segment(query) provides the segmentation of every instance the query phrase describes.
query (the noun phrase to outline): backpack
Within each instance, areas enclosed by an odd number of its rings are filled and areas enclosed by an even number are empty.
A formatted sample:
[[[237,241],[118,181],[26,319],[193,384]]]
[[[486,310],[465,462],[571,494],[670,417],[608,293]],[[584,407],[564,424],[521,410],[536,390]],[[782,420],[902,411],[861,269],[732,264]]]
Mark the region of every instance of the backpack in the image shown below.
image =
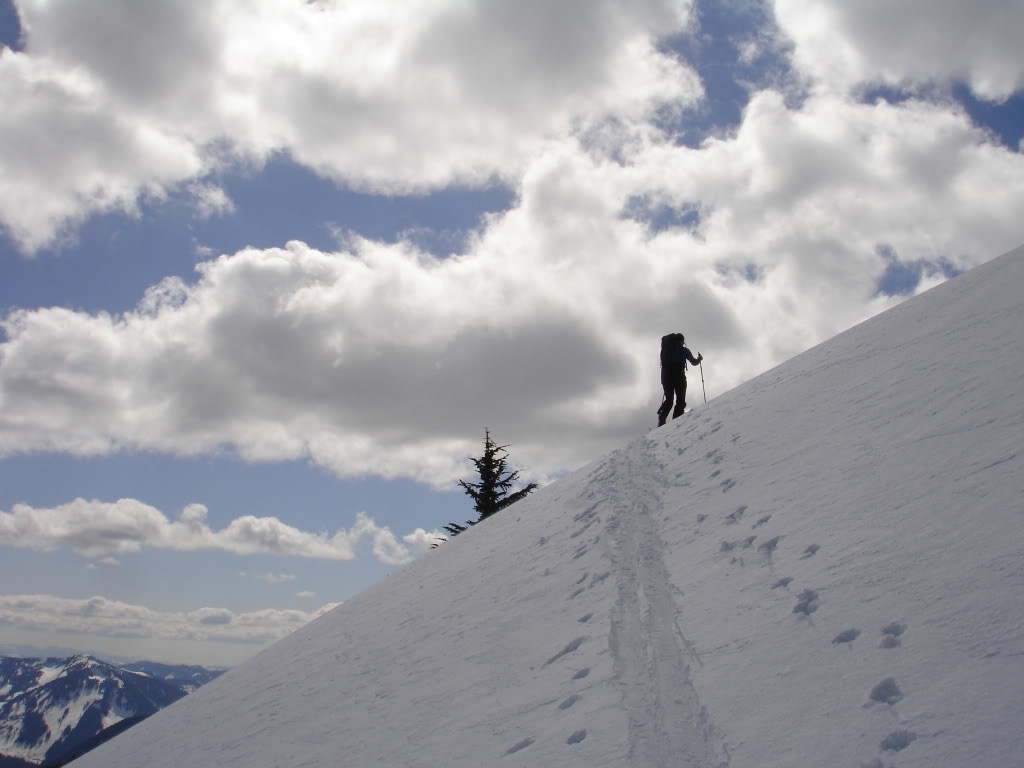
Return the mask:
[[[661,342],[661,362],[662,366],[682,366],[686,364],[682,352],[683,342],[683,334],[679,333],[671,333],[662,337]]]

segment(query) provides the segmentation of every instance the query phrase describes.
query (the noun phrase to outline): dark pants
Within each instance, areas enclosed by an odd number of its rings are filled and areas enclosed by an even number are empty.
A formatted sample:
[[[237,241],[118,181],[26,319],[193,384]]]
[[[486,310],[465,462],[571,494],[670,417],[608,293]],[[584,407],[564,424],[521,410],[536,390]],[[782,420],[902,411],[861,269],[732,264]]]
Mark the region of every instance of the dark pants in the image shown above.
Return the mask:
[[[663,368],[661,374],[664,396],[663,402],[658,411],[659,425],[666,421],[669,412],[673,407],[673,403],[675,399],[675,408],[673,412],[674,419],[683,413],[686,404],[685,400],[687,384],[685,373],[680,369],[674,370]]]

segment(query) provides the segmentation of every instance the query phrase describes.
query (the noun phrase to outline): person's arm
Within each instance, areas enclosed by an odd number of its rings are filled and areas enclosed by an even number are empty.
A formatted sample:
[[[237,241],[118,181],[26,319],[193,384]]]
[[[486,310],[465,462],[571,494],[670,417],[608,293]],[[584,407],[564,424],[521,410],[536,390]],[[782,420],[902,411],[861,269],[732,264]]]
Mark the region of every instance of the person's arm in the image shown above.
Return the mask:
[[[695,365],[700,365],[703,358],[702,354],[698,354],[696,360],[688,348],[684,347],[683,349],[684,357],[690,364]]]

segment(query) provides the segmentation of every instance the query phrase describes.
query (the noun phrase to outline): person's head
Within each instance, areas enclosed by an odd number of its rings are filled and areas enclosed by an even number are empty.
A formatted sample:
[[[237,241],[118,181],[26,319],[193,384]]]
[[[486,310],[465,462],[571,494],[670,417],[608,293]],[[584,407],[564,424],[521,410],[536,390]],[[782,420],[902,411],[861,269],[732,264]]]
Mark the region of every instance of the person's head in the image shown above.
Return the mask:
[[[685,339],[683,334],[681,333],[677,333],[676,335],[678,338],[679,343],[681,344],[685,343]]]

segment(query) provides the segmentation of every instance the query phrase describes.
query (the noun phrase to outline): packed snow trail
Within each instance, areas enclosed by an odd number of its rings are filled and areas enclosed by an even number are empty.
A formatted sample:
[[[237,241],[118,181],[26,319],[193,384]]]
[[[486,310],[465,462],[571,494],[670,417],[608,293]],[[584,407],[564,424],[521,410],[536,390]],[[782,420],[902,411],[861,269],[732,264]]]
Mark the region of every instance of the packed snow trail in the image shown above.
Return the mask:
[[[723,768],[728,765],[728,750],[701,703],[690,675],[690,662],[697,660],[680,627],[671,581],[664,560],[664,547],[655,515],[664,510],[662,492],[667,483],[653,452],[654,444],[651,438],[643,438],[609,456],[605,485],[611,494],[605,503],[612,561],[615,567],[617,598],[611,614],[609,644],[615,659],[615,669],[629,721],[629,758],[634,768],[667,768],[672,765],[691,768]]]

